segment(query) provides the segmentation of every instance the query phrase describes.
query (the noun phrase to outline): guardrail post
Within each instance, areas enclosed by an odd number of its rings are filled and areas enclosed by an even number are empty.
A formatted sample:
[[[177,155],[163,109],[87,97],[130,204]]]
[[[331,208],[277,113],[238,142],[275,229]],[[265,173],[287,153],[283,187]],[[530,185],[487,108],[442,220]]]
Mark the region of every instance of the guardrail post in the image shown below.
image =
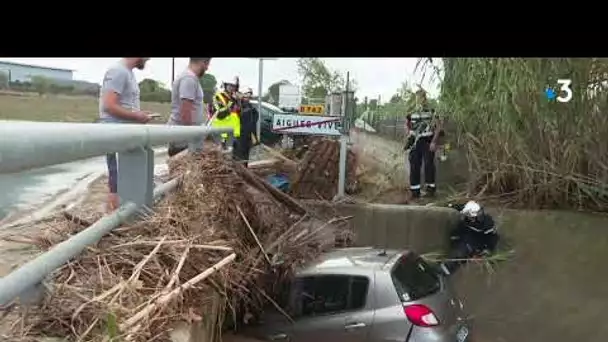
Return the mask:
[[[47,292],[45,285],[42,283],[38,283],[34,285],[23,290],[19,295],[19,300],[20,304],[25,306],[32,305],[37,305],[43,301]]]
[[[148,147],[142,147],[118,154],[118,194],[120,198],[120,206],[127,202],[132,202],[139,206],[145,206],[149,208],[153,207],[154,173],[154,151]]]
[[[207,136],[203,135],[199,138],[191,140],[188,145],[188,150],[190,153],[194,153],[201,152],[203,148],[204,142],[204,141],[206,137]]]

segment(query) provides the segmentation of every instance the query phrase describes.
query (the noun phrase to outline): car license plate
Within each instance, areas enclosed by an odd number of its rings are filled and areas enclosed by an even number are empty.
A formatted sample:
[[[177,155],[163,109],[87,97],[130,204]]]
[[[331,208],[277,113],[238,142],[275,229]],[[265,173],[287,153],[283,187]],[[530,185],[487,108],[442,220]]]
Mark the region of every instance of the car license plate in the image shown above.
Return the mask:
[[[467,338],[469,333],[468,329],[466,326],[462,326],[459,330],[456,335],[457,339],[458,342],[462,342],[466,341]]]

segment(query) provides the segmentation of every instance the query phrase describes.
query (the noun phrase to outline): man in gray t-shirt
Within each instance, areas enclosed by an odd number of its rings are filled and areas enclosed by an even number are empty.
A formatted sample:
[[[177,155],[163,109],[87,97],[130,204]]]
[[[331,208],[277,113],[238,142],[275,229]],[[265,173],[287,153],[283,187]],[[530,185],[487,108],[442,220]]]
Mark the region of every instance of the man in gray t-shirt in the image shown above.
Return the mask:
[[[140,93],[139,86],[133,72],[133,68],[143,69],[148,58],[124,58],[106,71],[100,91],[99,112],[100,122],[130,123],[146,123],[150,120],[150,116],[148,112],[141,111],[140,104]]]
[[[139,86],[133,73],[133,68],[144,69],[146,61],[150,58],[124,58],[118,63],[109,68],[106,72],[100,89],[99,110],[99,121],[105,123],[147,123],[151,118],[150,113],[140,109],[140,93]],[[113,210],[117,208],[119,204],[119,199],[117,193],[117,161],[115,152],[107,155],[107,162],[109,174],[108,181],[109,188],[108,205],[108,210]]]
[[[181,73],[174,81],[172,87],[171,115],[168,124],[171,125],[184,125],[186,126],[203,124],[206,120],[204,113],[203,100],[203,91],[200,83],[200,79],[204,74],[208,68],[210,62],[210,58],[190,58],[188,68]],[[179,153],[187,148],[187,143],[182,142],[170,144],[168,154],[170,157]]]

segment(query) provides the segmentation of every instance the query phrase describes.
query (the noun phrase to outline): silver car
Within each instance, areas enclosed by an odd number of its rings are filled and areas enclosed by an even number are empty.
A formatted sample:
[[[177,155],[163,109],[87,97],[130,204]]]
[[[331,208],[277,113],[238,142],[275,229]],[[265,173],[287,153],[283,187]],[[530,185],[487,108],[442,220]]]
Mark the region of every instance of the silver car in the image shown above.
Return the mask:
[[[294,280],[285,286],[283,298],[279,301],[285,313],[266,311],[259,324],[251,333],[257,338],[268,341],[313,342],[459,342],[470,341],[470,328],[464,314],[462,304],[453,294],[449,284],[441,273],[413,252],[364,248],[344,248],[322,255],[315,263],[298,272]]]

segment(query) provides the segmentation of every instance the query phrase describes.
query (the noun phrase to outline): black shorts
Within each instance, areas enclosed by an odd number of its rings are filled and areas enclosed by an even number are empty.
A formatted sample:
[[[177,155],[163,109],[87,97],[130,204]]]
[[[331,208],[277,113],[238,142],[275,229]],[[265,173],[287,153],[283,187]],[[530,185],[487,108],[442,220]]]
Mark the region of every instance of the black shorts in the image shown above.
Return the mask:
[[[189,147],[186,145],[181,145],[169,144],[168,149],[168,156],[171,157],[172,157],[187,149]]]

